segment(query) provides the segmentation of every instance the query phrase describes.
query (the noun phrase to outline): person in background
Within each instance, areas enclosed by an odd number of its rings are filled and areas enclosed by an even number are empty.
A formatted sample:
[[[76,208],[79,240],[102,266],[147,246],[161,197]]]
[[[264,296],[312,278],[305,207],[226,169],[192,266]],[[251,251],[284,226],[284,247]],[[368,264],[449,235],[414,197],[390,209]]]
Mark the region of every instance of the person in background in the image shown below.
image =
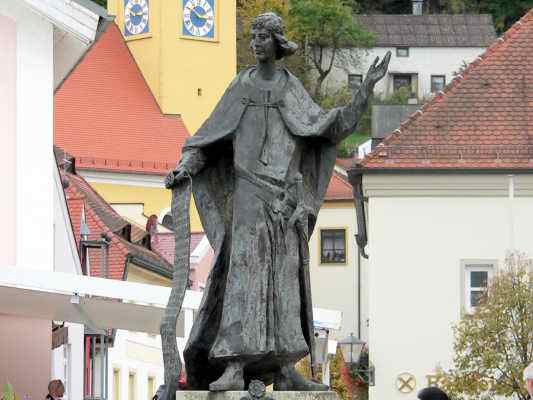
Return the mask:
[[[526,389],[528,392],[528,399],[532,399],[533,397],[533,362],[529,364],[529,365],[524,371],[524,379],[526,387]]]
[[[444,391],[437,387],[430,386],[423,389],[419,391],[417,395],[418,399],[423,400],[449,400],[448,396]]]
[[[65,390],[64,386],[61,380],[60,379],[51,380],[48,386],[48,393],[46,397],[46,400],[58,400],[63,398]]]

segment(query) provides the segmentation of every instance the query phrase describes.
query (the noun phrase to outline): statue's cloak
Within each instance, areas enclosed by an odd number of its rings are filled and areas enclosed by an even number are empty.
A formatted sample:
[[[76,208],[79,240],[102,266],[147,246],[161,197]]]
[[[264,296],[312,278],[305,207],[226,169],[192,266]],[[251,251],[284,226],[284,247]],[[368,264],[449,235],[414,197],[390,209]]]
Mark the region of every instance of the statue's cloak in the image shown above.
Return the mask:
[[[214,250],[214,260],[211,272],[207,281],[203,298],[184,353],[188,387],[197,390],[207,390],[210,382],[214,381],[222,374],[224,367],[208,357],[219,328],[231,247],[234,179],[235,175],[233,159],[233,136],[249,103],[249,87],[243,82],[250,70],[245,70],[235,78],[209,118],[194,136],[185,143],[183,159],[195,153],[194,149],[200,149],[205,157],[205,166],[193,179],[193,194],[200,217],[210,243]],[[335,163],[337,131],[343,127],[339,120],[340,113],[337,108],[326,113],[314,102],[297,78],[285,70],[286,79],[277,105],[284,123],[291,134],[301,138],[304,147],[300,170],[303,176],[305,204],[312,210],[309,219],[309,236],[313,230],[318,212],[323,201]],[[308,332],[304,310],[306,298],[302,296],[302,327],[307,343],[312,332]]]

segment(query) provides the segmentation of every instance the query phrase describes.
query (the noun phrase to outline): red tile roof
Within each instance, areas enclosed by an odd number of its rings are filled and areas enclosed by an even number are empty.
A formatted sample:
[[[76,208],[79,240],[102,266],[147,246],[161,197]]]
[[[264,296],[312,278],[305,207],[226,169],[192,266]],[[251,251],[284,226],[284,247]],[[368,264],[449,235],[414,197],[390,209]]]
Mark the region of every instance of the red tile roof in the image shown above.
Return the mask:
[[[163,256],[170,264],[174,264],[175,250],[175,245],[174,232],[168,233],[157,233],[153,236],[152,241],[152,247],[155,251]],[[192,254],[205,235],[205,233],[191,233],[190,244],[190,253]],[[192,263],[190,267],[193,267]]]
[[[358,165],[365,170],[434,169],[533,169],[533,9],[518,22],[471,64],[439,94],[423,106],[422,110],[415,113],[379,145]]]
[[[89,240],[99,240],[102,234],[106,234],[111,240],[108,255],[108,277],[112,279],[124,280],[126,261],[131,260],[136,264],[154,266],[170,277],[172,273],[172,265],[165,260],[162,256],[146,247],[150,242],[148,233],[137,227],[134,228],[137,242],[132,241],[133,231],[132,226],[113,210],[87,183],[83,178],[78,175],[61,171],[62,179],[66,184],[65,193],[74,234],[79,249],[81,237],[81,223],[83,219],[90,230]],[[100,276],[101,270],[101,249],[89,249],[90,275],[95,276]]]
[[[180,150],[189,133],[179,115],[163,115],[115,23],[110,23],[105,31],[87,53],[56,92],[54,98],[54,143],[76,157],[78,169],[93,169],[164,174],[175,165],[180,156]]]
[[[346,178],[339,173],[334,171],[326,192],[325,201],[346,200],[353,200],[353,194],[352,187]]]
[[[349,157],[351,158],[337,158],[336,161],[336,166],[337,166],[345,170],[346,171],[353,167],[356,160],[354,157]]]

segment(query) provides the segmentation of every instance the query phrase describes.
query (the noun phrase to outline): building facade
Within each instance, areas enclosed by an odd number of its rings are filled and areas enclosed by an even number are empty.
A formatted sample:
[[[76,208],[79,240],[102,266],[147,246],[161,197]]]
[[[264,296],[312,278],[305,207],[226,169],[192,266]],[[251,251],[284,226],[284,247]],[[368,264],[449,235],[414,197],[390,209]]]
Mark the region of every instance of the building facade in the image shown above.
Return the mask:
[[[160,107],[164,114],[181,115],[189,131],[194,134],[209,115],[236,73],[236,0],[179,1],[157,0],[108,0],[108,12],[116,17],[116,22]]]
[[[533,89],[529,80],[533,51],[533,11],[530,11],[447,87],[380,144],[356,167],[349,172],[357,194],[366,197],[365,208],[358,208],[360,243],[369,253],[369,336],[370,358],[376,369],[376,386],[370,389],[370,399],[401,399],[415,395],[416,391],[435,382],[435,373],[439,368],[450,369],[453,365],[453,324],[476,306],[492,275],[503,267],[508,252],[517,250],[532,255],[533,249],[530,238],[533,233],[530,221],[533,216],[532,186],[533,180],[532,149],[530,145]]]
[[[357,17],[362,26],[375,35],[375,46],[367,50],[359,49],[342,49],[337,62],[324,84],[326,89],[331,92],[347,86],[355,90],[364,79],[368,69],[376,57],[383,57],[390,50],[392,55],[387,75],[375,86],[375,93],[384,98],[391,96],[398,88],[405,87],[411,96],[418,99],[423,99],[442,90],[465,65],[475,60],[496,37],[491,17],[487,15],[362,15]]]
[[[352,188],[342,167],[337,166],[327,190],[324,202],[319,212],[314,232],[309,242],[310,254],[310,271],[313,301],[314,307],[338,311],[342,313],[342,319],[340,329],[330,332],[330,338],[337,340],[342,340],[351,334],[365,341],[367,340],[367,307],[366,278],[367,272],[365,259],[359,254],[355,241],[357,230],[356,222],[353,217],[355,210]]]
[[[164,186],[164,177],[176,164],[180,157],[182,146],[189,134],[180,115],[164,114],[151,91],[128,47],[117,24],[110,23],[83,59],[63,82],[54,97],[54,143],[76,158],[77,170],[109,204],[143,204],[146,216],[162,216],[169,210],[171,194]],[[191,215],[192,231],[203,231],[199,219],[193,205]]]
[[[52,155],[53,133],[53,92],[61,71],[72,68],[96,37],[98,28],[105,18],[82,1],[64,2],[52,0],[47,2],[5,0],[0,5],[0,49],[3,59],[0,69],[0,89],[3,99],[0,109],[3,142],[0,152],[0,174],[3,184],[3,195],[0,203],[6,215],[1,235],[0,268],[3,272],[9,269],[17,270],[22,275],[29,270],[53,273],[56,269],[76,272],[75,260],[72,256],[71,242],[66,239],[68,226],[62,212],[61,183],[54,171],[54,160]],[[52,333],[51,319],[23,316],[4,306],[0,315],[0,334],[2,341],[0,348],[0,384],[11,383],[18,395],[44,399],[51,372],[50,366]],[[58,37],[63,37],[66,41],[59,43]]]

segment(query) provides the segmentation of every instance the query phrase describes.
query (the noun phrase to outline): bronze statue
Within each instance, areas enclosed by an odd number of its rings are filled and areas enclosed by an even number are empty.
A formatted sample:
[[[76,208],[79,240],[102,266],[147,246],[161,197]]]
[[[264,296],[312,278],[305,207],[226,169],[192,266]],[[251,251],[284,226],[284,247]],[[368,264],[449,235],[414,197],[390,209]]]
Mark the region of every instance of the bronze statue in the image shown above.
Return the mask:
[[[274,390],[327,390],[325,386],[306,379],[297,373],[293,365],[311,351],[313,338],[307,247],[308,237],[312,232],[335,164],[337,144],[354,131],[376,83],[385,75],[390,58],[389,52],[380,64],[375,60],[358,92],[347,106],[326,112],[316,105],[298,79],[287,70],[276,66],[276,61],[294,53],[298,46],[284,37],[282,21],[274,12],[257,16],[253,24],[251,46],[258,64],[241,72],[233,81],[209,118],[194,136],[187,140],[181,160],[176,169],[166,177],[167,188],[180,186],[192,176],[192,189],[204,228],[215,253],[215,261],[204,292],[204,297],[184,353],[188,385],[191,389],[219,391],[244,389],[246,383],[255,378],[274,383]]]

